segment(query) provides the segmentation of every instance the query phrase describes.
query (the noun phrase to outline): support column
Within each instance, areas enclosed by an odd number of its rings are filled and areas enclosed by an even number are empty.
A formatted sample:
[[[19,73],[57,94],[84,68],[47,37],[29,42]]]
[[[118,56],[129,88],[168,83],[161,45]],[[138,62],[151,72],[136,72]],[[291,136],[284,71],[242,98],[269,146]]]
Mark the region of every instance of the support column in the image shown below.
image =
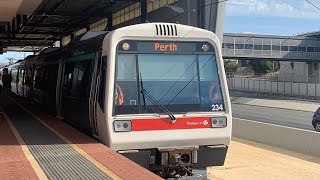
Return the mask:
[[[218,37],[221,44],[222,44],[223,39],[224,25],[224,20],[226,8],[226,1],[214,0],[207,0],[206,6],[208,6],[208,7],[204,9],[208,9],[208,11],[210,11],[205,13],[208,14],[209,18],[209,21],[205,23],[208,25],[205,27],[209,29],[207,30],[214,32]]]
[[[293,74],[294,64],[291,63],[290,61],[280,61],[280,68],[278,76],[278,80],[281,81],[293,81],[292,76],[293,78]],[[293,67],[292,66],[293,64]]]
[[[112,31],[113,29],[113,25],[112,27],[113,22],[112,15],[108,17],[107,20],[107,31]]]
[[[15,36],[16,29],[15,25],[16,25],[15,21],[15,17],[14,17],[11,22],[11,34],[12,32],[11,37],[14,38]]]
[[[2,41],[0,41],[0,55],[3,54],[3,50]]]
[[[147,19],[147,0],[141,0],[140,4],[141,18],[140,22],[141,21],[140,23],[145,23]]]
[[[205,28],[205,23],[204,25],[205,19],[205,0],[197,0],[197,27],[201,28]]]
[[[20,15],[16,15],[15,23],[16,29],[16,31],[20,31],[20,28],[22,16]]]

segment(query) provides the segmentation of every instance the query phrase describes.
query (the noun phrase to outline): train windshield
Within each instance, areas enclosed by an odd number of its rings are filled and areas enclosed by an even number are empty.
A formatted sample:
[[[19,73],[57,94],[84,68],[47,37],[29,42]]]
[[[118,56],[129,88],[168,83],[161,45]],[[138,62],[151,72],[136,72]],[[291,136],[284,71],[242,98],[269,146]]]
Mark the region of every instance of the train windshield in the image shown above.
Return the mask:
[[[165,113],[158,109],[155,103],[144,97],[141,92],[142,88],[159,103],[173,113],[181,113],[207,111],[223,111],[225,110],[217,66],[216,57],[213,49],[211,52],[198,52],[194,47],[194,51],[182,52],[157,53],[143,52],[118,52],[116,63],[116,78],[114,100],[115,107],[114,110],[115,115],[122,114],[136,114],[155,113],[160,114]]]

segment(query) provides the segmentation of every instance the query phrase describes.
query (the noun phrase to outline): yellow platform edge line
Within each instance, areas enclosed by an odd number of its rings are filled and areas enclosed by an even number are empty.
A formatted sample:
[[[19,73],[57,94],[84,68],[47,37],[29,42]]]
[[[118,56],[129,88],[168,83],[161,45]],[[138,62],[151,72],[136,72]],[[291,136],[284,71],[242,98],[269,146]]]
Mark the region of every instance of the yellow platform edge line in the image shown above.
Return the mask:
[[[36,119],[53,132],[64,141],[68,144],[80,154],[86,158],[89,161],[112,178],[112,179],[116,180],[120,180],[123,178],[121,178],[113,172],[98,161],[92,157],[80,148],[58,132],[52,128],[47,124],[30,111],[20,104],[16,102],[14,102],[18,105],[24,110],[30,114]]]
[[[21,147],[23,152],[27,159],[30,163],[37,176],[40,180],[48,180],[48,177],[47,177],[42,169],[38,163],[35,159],[27,146],[24,141],[15,127],[12,123],[10,119],[4,111],[3,114],[3,115],[5,119],[9,125],[9,126],[14,134],[19,143]]]

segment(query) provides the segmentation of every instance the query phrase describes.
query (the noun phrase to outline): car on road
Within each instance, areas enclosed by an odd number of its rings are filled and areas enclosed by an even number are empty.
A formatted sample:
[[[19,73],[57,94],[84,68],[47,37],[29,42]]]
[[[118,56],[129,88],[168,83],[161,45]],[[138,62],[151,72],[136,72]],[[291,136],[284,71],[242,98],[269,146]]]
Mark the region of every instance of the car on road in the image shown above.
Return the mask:
[[[320,106],[314,114],[313,117],[312,124],[314,127],[316,131],[320,132]]]

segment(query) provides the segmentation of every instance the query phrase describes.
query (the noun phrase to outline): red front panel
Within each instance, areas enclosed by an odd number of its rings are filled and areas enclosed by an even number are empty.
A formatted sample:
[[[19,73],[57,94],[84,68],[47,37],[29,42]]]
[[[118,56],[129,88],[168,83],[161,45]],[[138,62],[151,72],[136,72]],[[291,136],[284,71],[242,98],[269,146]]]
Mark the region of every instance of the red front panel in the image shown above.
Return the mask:
[[[207,128],[211,128],[211,124],[210,117],[185,117],[181,118],[177,118],[175,122],[173,124],[169,118],[160,118],[140,119],[133,119],[132,122],[132,131],[140,131],[161,130],[166,130],[187,129],[192,129]]]

